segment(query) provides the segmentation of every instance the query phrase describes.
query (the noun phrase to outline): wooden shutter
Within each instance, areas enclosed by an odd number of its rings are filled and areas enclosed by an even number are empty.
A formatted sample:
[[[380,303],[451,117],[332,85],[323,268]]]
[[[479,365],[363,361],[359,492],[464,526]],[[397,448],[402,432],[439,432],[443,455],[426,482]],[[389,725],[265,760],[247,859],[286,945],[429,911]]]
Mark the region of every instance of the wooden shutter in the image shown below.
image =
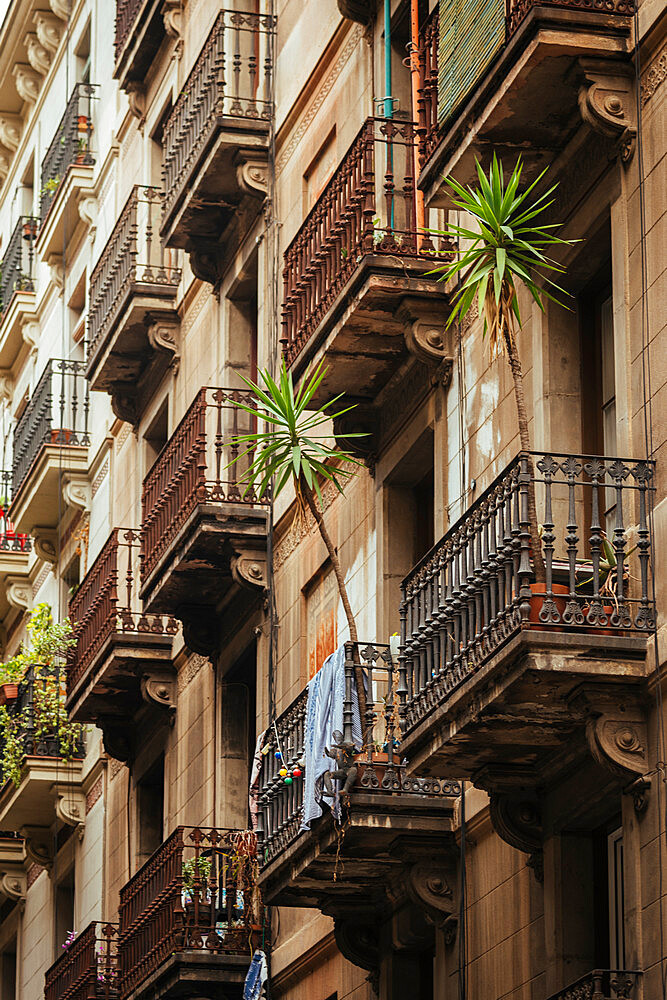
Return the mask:
[[[505,0],[440,0],[439,27],[438,121],[441,126],[470,92],[505,42]]]

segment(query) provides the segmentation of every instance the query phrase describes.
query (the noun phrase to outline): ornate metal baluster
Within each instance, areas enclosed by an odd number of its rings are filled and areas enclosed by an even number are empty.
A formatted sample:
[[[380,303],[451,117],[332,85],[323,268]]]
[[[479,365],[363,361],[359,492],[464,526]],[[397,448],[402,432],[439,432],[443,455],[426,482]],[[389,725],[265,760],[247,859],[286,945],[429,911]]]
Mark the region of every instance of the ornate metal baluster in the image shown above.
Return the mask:
[[[552,484],[554,475],[558,469],[558,463],[548,454],[538,460],[537,467],[544,477],[545,491],[545,510],[543,527],[542,542],[546,574],[546,593],[538,616],[541,623],[552,624],[560,622],[560,616],[553,595],[553,558],[555,535],[552,508]]]
[[[647,491],[652,488],[652,466],[647,462],[640,462],[633,468],[632,473],[638,485],[639,499],[639,515],[637,548],[640,567],[640,575],[641,589],[640,604],[635,621],[635,627],[642,629],[651,629],[655,627],[655,612],[649,596],[649,588],[648,573],[650,541],[647,519]]]
[[[583,468],[580,462],[574,457],[570,455],[560,466],[567,479],[568,487],[568,522],[566,526],[566,538],[568,562],[569,596],[563,614],[563,622],[567,624],[584,625],[584,616],[576,592],[576,566],[579,537],[577,531],[577,524],[575,498],[575,486]]]
[[[626,544],[623,509],[623,483],[630,473],[629,467],[620,461],[616,461],[609,467],[608,471],[614,482],[616,494],[616,520],[613,544],[616,560],[616,567],[608,576],[611,587],[615,582],[616,590],[612,600],[614,606],[610,620],[610,624],[615,627],[630,628],[632,621],[625,593],[625,548]]]
[[[598,459],[594,459],[585,463],[584,470],[592,482],[591,486],[592,502],[590,544],[592,567],[592,577],[593,595],[586,618],[587,622],[592,625],[602,626],[607,625],[607,617],[599,595],[601,546],[602,540],[599,506],[600,481],[604,479],[606,470],[604,462]]]

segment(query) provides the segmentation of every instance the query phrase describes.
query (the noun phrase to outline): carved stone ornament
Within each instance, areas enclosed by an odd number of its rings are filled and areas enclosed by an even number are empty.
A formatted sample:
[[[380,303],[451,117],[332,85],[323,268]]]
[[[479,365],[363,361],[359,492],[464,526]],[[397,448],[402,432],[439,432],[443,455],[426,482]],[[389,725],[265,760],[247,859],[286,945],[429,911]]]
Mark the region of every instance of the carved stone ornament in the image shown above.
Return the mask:
[[[144,700],[150,705],[165,709],[173,715],[176,710],[177,684],[175,676],[171,673],[165,671],[145,672],[141,680],[141,693]]]
[[[379,942],[377,927],[371,915],[366,917],[344,918],[335,918],[334,925],[334,934],[337,946],[345,958],[353,964],[372,973],[378,968],[380,959]]]
[[[650,776],[642,776],[634,781],[624,789],[624,794],[631,795],[633,799],[633,804],[636,814],[641,815],[646,811],[649,801],[651,784],[651,780]]]
[[[16,151],[20,141],[22,129],[22,120],[18,115],[6,114],[0,115],[0,143],[12,153]]]
[[[36,555],[43,561],[55,566],[58,557],[57,550],[57,535],[55,531],[51,529],[43,528],[39,526],[34,526],[29,533],[33,539],[33,545]]]
[[[24,901],[27,890],[27,874],[21,869],[13,869],[0,871],[0,891],[6,898],[17,901]]]
[[[490,792],[490,817],[496,833],[510,846],[525,853],[532,854],[542,849],[542,825],[540,808],[536,797],[531,797],[526,794],[517,796],[504,792]]]
[[[4,155],[0,153],[0,180],[4,181],[9,171],[9,159]]]
[[[443,369],[447,385],[451,377],[453,364],[445,331],[445,318],[438,322],[421,319],[414,320],[407,323],[405,331],[405,339],[408,350],[421,361],[431,367],[436,366],[440,367],[445,362],[447,363]]]
[[[190,607],[179,609],[177,616],[182,620],[184,642],[192,652],[211,658],[217,651],[219,643],[219,630],[214,612],[210,609],[205,607]]]
[[[132,115],[138,119],[141,124],[144,121],[146,108],[146,94],[144,84],[140,81],[129,81],[125,87],[128,98],[129,105]]]
[[[51,280],[60,291],[62,291],[64,286],[64,270],[62,258],[61,254],[50,254],[46,262],[49,268]]]
[[[367,0],[338,0],[338,8],[343,17],[365,25],[369,25],[374,9],[374,5]]]
[[[407,885],[408,893],[414,903],[426,911],[429,918],[436,926],[441,927],[454,915],[457,908],[455,900],[456,873],[453,863],[447,864],[437,859],[431,861],[420,861],[412,866],[408,874]]]
[[[80,219],[90,230],[91,238],[94,238],[96,230],[96,223],[98,212],[98,207],[97,200],[91,196],[85,196],[78,201],[77,206]]]
[[[59,46],[62,35],[62,27],[59,18],[46,11],[36,11],[33,16],[37,37],[42,46],[51,53],[55,55]]]
[[[59,18],[64,21],[67,21],[71,12],[72,0],[49,0],[49,5],[54,13]]]
[[[626,163],[630,161],[634,153],[636,136],[636,118],[632,79],[629,66],[626,72],[618,63],[603,59],[581,59],[578,64],[583,71],[585,80],[579,91],[579,106],[583,120],[595,130],[608,137],[617,140],[622,161]]]
[[[46,869],[50,869],[53,859],[53,839],[49,827],[25,826],[19,832],[24,839],[26,855],[30,861]]]
[[[596,761],[626,783],[649,772],[647,728],[645,714],[635,693],[611,685],[607,688],[582,686],[575,691],[570,701],[570,707],[583,711],[586,722],[586,737],[590,751]]]
[[[183,10],[181,0],[163,0],[162,11],[162,15],[166,34],[170,37],[180,41],[182,34],[182,16]]]
[[[266,589],[268,585],[267,567],[265,554],[254,551],[241,551],[233,556],[231,562],[232,576],[236,583],[245,587]]]
[[[12,75],[14,76],[16,89],[19,96],[25,103],[36,103],[39,93],[41,79],[40,74],[27,64],[17,63],[12,70]]]
[[[51,55],[48,49],[45,47],[36,34],[32,33],[28,33],[24,40],[24,44],[27,51],[28,59],[30,64],[36,72],[43,76],[47,75],[51,62]]]
[[[137,395],[136,391],[131,390],[126,386],[117,388],[113,388],[111,394],[111,407],[114,414],[117,418],[134,426],[138,424],[138,416]]]
[[[223,271],[222,250],[218,245],[207,242],[198,242],[198,246],[188,247],[190,265],[195,277],[216,287],[221,279]]]
[[[267,162],[260,159],[246,159],[237,166],[237,180],[240,190],[249,195],[265,197],[268,191],[268,179],[269,175]]]
[[[55,786],[56,796],[55,811],[58,819],[67,825],[77,828],[81,831],[85,821],[85,793],[79,788]]]
[[[13,397],[14,383],[10,373],[6,370],[0,370],[0,402],[3,402],[10,407]]]
[[[37,352],[39,343],[40,333],[39,323],[35,320],[26,320],[21,325],[21,336],[24,342],[28,347],[32,355]]]
[[[7,577],[5,585],[5,596],[10,606],[21,611],[26,611],[31,607],[32,601],[32,589],[26,577]]]
[[[177,368],[180,361],[180,321],[173,315],[161,317],[150,314],[146,316],[148,341],[154,350],[164,352],[170,356],[170,365]]]
[[[99,718],[96,723],[102,732],[102,741],[105,752],[112,758],[127,765],[134,757],[134,749],[130,727],[116,719]]]
[[[83,476],[67,475],[63,477],[63,483],[62,494],[64,503],[68,506],[83,512],[89,511],[91,500],[91,487],[87,477]]]

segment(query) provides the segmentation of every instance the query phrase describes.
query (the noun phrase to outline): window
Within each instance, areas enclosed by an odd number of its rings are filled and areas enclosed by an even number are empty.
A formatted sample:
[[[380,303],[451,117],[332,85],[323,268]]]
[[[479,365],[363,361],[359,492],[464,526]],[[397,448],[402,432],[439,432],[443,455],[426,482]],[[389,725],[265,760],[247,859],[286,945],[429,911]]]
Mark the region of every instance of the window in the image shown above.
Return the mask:
[[[624,909],[624,869],[623,846],[623,828],[618,828],[608,835],[607,842],[608,887],[609,895],[609,942],[610,968],[621,969],[625,968],[625,932]]]
[[[337,617],[338,593],[335,575],[331,567],[327,566],[310,585],[305,593],[307,645],[308,679],[311,679],[322,666],[327,657],[337,648]]]
[[[54,953],[57,958],[62,952],[62,946],[70,932],[74,931],[75,927],[74,907],[75,903],[74,867],[71,867],[55,886],[54,896],[55,910],[55,941]]]
[[[166,443],[168,439],[168,400],[165,400],[147,429],[144,434],[145,450],[145,462],[144,473],[149,471]]]
[[[155,850],[162,844],[163,838],[164,804],[164,758],[162,755],[157,762],[151,767],[137,783],[137,868],[150,857]]]
[[[0,1000],[15,1000],[16,996],[16,939],[14,939],[0,952]]]

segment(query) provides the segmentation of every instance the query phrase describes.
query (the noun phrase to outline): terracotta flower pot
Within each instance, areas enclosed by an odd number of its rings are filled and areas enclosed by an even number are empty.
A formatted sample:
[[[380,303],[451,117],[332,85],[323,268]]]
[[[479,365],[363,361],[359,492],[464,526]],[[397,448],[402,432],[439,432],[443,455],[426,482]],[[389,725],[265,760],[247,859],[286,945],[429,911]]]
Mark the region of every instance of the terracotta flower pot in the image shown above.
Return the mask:
[[[0,686],[0,705],[12,704],[18,698],[18,685],[15,683],[5,683]]]
[[[80,133],[86,133],[92,129],[92,126],[87,116],[85,115],[79,115],[77,119],[77,131]]]
[[[51,430],[51,444],[69,444],[71,440],[73,433],[72,429],[57,429],[55,428]]]
[[[544,623],[540,620],[539,615],[542,609],[546,592],[546,584],[533,582],[530,586],[532,595],[530,599],[530,607],[529,622],[549,628],[559,627],[548,623]],[[562,584],[552,583],[552,592],[555,604],[561,620],[564,612],[569,594],[569,588]]]

